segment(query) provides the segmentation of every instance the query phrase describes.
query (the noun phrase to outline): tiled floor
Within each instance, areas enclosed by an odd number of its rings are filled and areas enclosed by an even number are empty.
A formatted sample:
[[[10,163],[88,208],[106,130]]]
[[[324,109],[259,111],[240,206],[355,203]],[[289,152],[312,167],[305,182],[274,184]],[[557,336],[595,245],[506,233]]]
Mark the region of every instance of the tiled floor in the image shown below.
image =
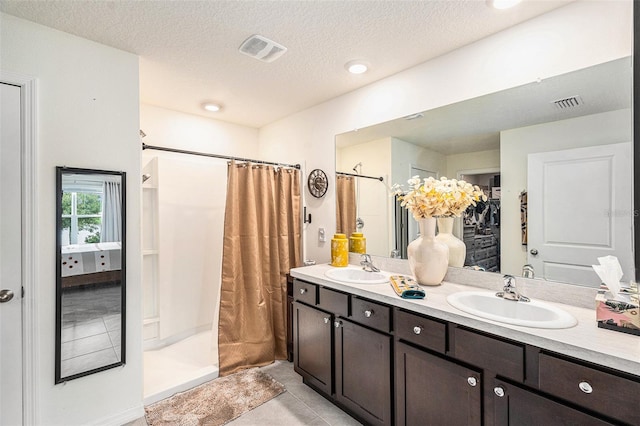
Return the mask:
[[[61,376],[65,377],[99,367],[116,363],[120,360],[121,349],[121,285],[106,285],[106,286],[65,289],[62,298],[62,361]]]
[[[315,426],[348,426],[361,424],[307,386],[302,383],[302,377],[293,371],[293,364],[285,361],[276,361],[274,364],[264,367],[263,370],[285,386],[287,391],[277,397],[231,421],[227,425],[238,426],[280,426],[284,425],[291,426],[300,426],[304,425]],[[146,421],[142,418],[125,426],[146,426]]]

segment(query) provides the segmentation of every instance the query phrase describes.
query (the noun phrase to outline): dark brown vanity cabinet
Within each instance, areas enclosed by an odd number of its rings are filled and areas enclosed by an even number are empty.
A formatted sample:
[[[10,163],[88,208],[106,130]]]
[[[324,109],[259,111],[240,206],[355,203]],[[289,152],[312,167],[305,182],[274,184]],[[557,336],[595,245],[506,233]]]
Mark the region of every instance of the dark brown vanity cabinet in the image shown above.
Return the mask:
[[[396,425],[466,425],[473,426],[482,424],[482,375],[481,370],[468,367],[444,357],[447,351],[448,331],[447,323],[396,308],[395,313],[395,333],[397,340],[395,344],[395,361]]]
[[[333,315],[295,301],[293,310],[294,314],[293,328],[294,332],[294,370],[302,375],[306,383],[330,395],[333,388],[333,372],[332,368],[333,350]]]
[[[337,403],[366,424],[377,425],[392,425],[392,392],[391,373],[393,341],[390,333],[390,319],[391,311],[389,307],[295,279],[294,286],[294,370],[303,376],[303,381]]]
[[[337,317],[335,324],[335,397],[338,402],[368,424],[375,425],[392,425],[392,385],[391,381],[392,349],[392,337],[388,334],[362,326],[345,318]],[[358,317],[362,312],[365,322],[376,323],[379,317],[386,321],[380,313],[383,307],[360,311],[355,307],[358,303],[353,297],[352,302],[352,317]],[[389,321],[387,316],[386,323],[388,328]]]
[[[303,376],[304,382],[316,389],[364,423],[370,425],[462,425],[532,426],[545,425],[640,425],[640,409],[634,399],[640,392],[640,378],[632,375],[555,353],[516,341],[413,312],[303,281],[294,280],[294,350],[295,370]]]
[[[481,375],[478,371],[462,366],[443,358],[398,341],[395,348],[396,410],[396,425],[466,425],[473,426],[482,424],[482,396]]]
[[[515,425],[521,426],[559,425],[584,426],[600,426],[617,424],[601,420],[586,413],[537,394],[515,385],[510,384],[494,378],[493,383],[492,399],[494,411],[494,425],[499,426]]]

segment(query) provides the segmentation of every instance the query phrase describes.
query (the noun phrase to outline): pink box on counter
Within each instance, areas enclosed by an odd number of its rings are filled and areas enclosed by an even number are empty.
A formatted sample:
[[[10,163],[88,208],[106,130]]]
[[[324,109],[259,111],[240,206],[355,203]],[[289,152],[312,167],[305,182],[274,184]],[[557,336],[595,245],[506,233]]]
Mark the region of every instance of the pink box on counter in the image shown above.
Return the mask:
[[[640,336],[640,298],[639,289],[637,283],[632,282],[629,287],[621,289],[616,299],[608,298],[606,294],[608,291],[607,285],[602,284],[596,296],[596,314],[598,327]]]

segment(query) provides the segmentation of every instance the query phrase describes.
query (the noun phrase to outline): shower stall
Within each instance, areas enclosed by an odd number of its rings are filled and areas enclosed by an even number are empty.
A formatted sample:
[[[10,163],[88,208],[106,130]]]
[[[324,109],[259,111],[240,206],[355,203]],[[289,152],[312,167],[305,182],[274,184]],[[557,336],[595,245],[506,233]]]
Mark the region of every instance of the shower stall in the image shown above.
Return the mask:
[[[227,168],[227,162],[163,152],[143,152],[143,159],[143,247],[144,367],[144,403],[149,404],[218,377],[218,319]]]

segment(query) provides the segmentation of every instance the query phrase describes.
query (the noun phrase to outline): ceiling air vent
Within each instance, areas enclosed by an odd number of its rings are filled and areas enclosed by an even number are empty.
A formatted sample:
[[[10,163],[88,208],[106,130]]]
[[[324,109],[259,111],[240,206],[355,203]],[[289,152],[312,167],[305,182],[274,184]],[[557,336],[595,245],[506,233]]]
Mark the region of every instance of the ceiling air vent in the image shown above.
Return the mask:
[[[261,35],[252,35],[241,44],[239,51],[244,54],[259,60],[266,62],[272,62],[284,54],[287,50],[287,48]]]
[[[553,101],[552,102],[556,107],[556,109],[565,110],[575,108],[584,104],[584,103],[580,96],[576,95],[577,96],[573,96]]]

